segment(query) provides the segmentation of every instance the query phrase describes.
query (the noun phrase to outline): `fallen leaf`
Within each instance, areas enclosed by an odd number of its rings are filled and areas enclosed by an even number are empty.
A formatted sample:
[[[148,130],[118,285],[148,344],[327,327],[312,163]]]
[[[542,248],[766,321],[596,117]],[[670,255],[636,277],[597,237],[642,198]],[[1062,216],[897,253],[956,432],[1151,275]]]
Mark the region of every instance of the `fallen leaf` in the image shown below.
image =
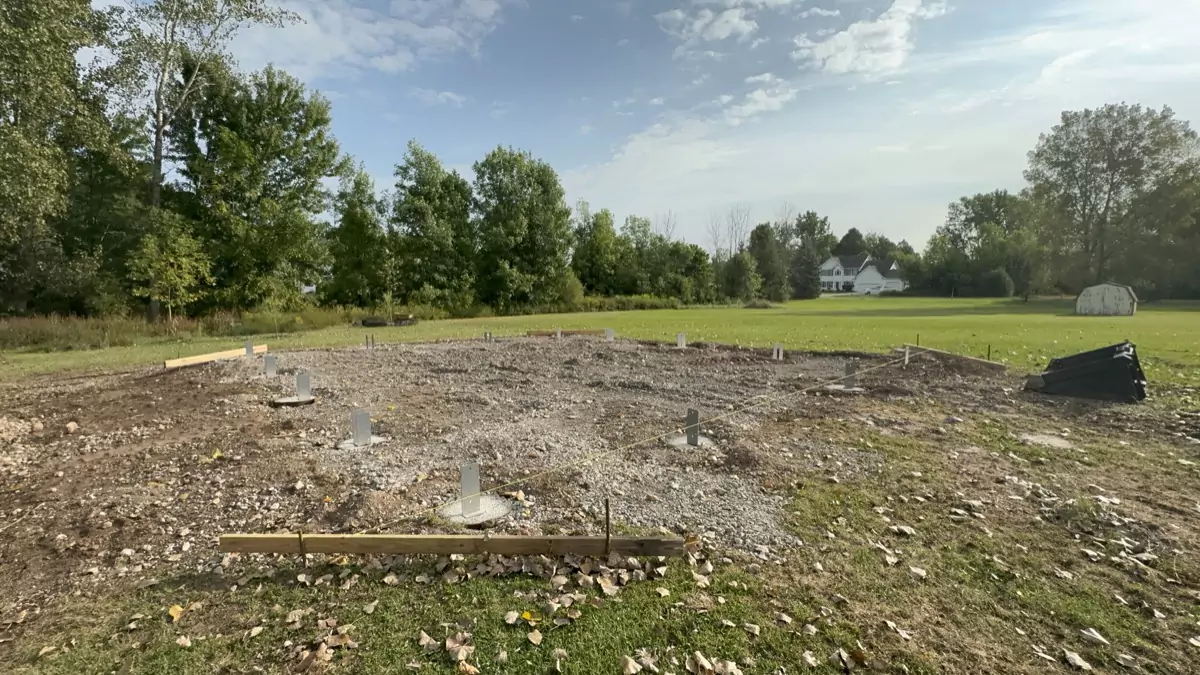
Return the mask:
[[[370,615],[374,612],[378,603],[378,599],[370,603],[363,606],[363,611],[365,614]]]
[[[1117,662],[1121,665],[1128,668],[1135,668],[1137,664],[1136,660],[1132,656],[1125,654],[1120,654],[1116,656]]]
[[[708,588],[710,584],[709,577],[699,574],[695,572],[692,572],[693,580],[698,588]]]
[[[1088,628],[1080,631],[1083,636],[1089,640],[1100,644],[1109,645],[1110,643],[1093,628]]]
[[[634,659],[628,656],[622,656],[621,665],[623,675],[635,675],[643,670],[642,666],[637,663]]]
[[[543,637],[539,630],[535,629],[532,632],[528,633],[527,637],[530,642],[535,645],[540,645],[543,639]]]
[[[777,621],[786,625],[793,623],[793,619],[785,613],[780,612],[775,614],[774,619]]]
[[[910,566],[909,569],[911,574],[922,580],[926,579],[927,575],[926,570],[914,566]]]
[[[506,650],[501,650],[496,658],[496,662],[502,664],[507,664],[508,660],[508,654]]]
[[[806,651],[802,653],[802,658],[806,665],[814,668],[819,666],[819,662],[816,658],[811,651]]]
[[[264,626],[255,626],[248,631],[248,636],[251,638],[258,636],[264,630]]]
[[[889,526],[889,530],[894,533],[906,536],[915,536],[916,532],[915,529],[909,526],[901,525],[893,525]]]
[[[1070,572],[1061,569],[1055,568],[1055,575],[1060,578],[1069,580],[1073,579],[1074,575]]]
[[[464,661],[459,661],[456,666],[457,672],[466,675],[477,675],[481,672],[478,668]]]
[[[1200,635],[1195,637],[1189,638],[1188,642],[1193,646],[1200,647]]]
[[[181,636],[176,640],[176,644],[184,648],[188,648],[191,646],[191,642],[189,638],[185,636]]]
[[[700,651],[696,651],[686,658],[685,665],[688,671],[697,675],[704,675],[710,671],[715,670],[712,664]]]
[[[732,621],[728,619],[721,619],[720,622],[723,627],[730,628],[736,627],[736,624]]]
[[[911,633],[903,629],[899,628],[897,624],[889,620],[884,620],[887,627],[896,632],[902,639],[907,640],[913,639]]]
[[[670,591],[666,588],[660,587],[655,590],[661,597],[666,597],[670,595]]]
[[[754,636],[759,636],[761,632],[760,627],[755,624],[747,623],[742,626],[748,633]]]
[[[389,574],[384,577],[382,581],[387,585],[392,586],[398,585],[399,581],[395,574]]]
[[[46,646],[41,649],[38,654],[39,658],[47,655],[57,650],[57,646]]]
[[[427,652],[436,651],[440,644],[423,631],[421,631],[418,640],[420,646]]]
[[[1063,650],[1066,661],[1070,665],[1083,671],[1092,671],[1093,669],[1091,665],[1076,653],[1065,649]]]
[[[179,605],[173,605],[168,609],[168,613],[173,623],[178,622],[184,611],[183,607]]]
[[[514,611],[510,611],[506,613],[504,619],[505,623],[509,625],[514,625],[519,621],[521,617],[520,613]]]
[[[894,566],[899,562],[899,558],[893,555],[885,554],[885,562],[890,566]]]

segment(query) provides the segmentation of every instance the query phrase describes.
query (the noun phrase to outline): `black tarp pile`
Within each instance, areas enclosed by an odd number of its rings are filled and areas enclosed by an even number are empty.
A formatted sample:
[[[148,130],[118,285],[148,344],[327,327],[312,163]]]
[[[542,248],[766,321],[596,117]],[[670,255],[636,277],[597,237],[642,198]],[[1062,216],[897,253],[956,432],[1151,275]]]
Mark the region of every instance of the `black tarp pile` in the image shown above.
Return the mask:
[[[1133,344],[1127,341],[1119,344],[1052,360],[1044,372],[1030,377],[1025,385],[1027,389],[1048,394],[1120,402],[1133,403],[1145,400],[1147,383]]]

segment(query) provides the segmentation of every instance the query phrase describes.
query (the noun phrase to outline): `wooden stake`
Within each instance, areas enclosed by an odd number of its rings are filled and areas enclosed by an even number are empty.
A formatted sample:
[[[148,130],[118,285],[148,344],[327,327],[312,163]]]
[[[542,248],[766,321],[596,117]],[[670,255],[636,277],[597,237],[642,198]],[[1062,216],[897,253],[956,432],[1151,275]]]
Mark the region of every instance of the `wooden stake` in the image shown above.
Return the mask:
[[[605,557],[607,557],[611,550],[611,534],[610,511],[610,503],[607,497],[605,499]]]
[[[642,556],[681,556],[684,551],[684,540],[675,538],[633,537],[513,536],[466,535],[251,534],[227,534],[220,536],[219,549],[223,552],[292,554],[309,553],[338,554],[424,554],[447,555],[451,554],[546,555],[573,555],[601,557],[611,550],[623,555]]]
[[[244,348],[205,354],[169,360],[164,361],[164,369],[170,369],[201,364],[221,360],[226,360],[244,357],[246,353]],[[265,345],[255,345],[253,348],[253,354],[259,354],[266,353],[269,348]]]

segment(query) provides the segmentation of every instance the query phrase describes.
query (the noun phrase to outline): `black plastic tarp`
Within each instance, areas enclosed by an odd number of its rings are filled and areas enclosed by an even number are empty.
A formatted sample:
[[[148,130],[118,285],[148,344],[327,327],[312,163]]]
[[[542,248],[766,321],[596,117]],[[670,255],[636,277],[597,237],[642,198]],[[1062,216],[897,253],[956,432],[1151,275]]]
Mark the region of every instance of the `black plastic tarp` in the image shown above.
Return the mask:
[[[1042,374],[1033,376],[1027,381],[1027,388],[1049,394],[1130,403],[1145,400],[1147,383],[1133,344],[1127,341],[1115,345],[1073,355],[1053,359]]]

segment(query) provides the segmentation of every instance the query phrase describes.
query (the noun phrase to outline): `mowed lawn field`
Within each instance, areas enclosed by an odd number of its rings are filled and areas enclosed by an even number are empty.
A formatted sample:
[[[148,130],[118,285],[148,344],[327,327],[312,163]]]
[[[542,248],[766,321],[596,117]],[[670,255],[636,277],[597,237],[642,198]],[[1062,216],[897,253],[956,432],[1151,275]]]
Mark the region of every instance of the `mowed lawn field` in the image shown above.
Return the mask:
[[[338,347],[360,344],[368,333],[379,343],[474,338],[489,330],[498,336],[520,335],[530,330],[613,328],[619,336],[670,341],[679,331],[687,334],[689,342],[708,341],[764,347],[780,342],[787,349],[884,351],[907,342],[977,356],[990,355],[1021,370],[1038,371],[1049,358],[1112,344],[1128,338],[1136,343],[1150,380],[1190,385],[1200,384],[1200,302],[1168,302],[1144,304],[1134,317],[1085,317],[1073,315],[1073,300],[1038,299],[1033,301],[978,299],[828,297],[819,300],[790,302],[767,310],[726,307],[626,312],[566,314],[431,321],[404,328],[366,329],[346,326],[299,333],[257,336],[255,340],[277,350]],[[10,351],[0,353],[0,380],[58,371],[119,369],[240,346],[239,338],[157,340],[139,345],[96,350],[50,353]]]

